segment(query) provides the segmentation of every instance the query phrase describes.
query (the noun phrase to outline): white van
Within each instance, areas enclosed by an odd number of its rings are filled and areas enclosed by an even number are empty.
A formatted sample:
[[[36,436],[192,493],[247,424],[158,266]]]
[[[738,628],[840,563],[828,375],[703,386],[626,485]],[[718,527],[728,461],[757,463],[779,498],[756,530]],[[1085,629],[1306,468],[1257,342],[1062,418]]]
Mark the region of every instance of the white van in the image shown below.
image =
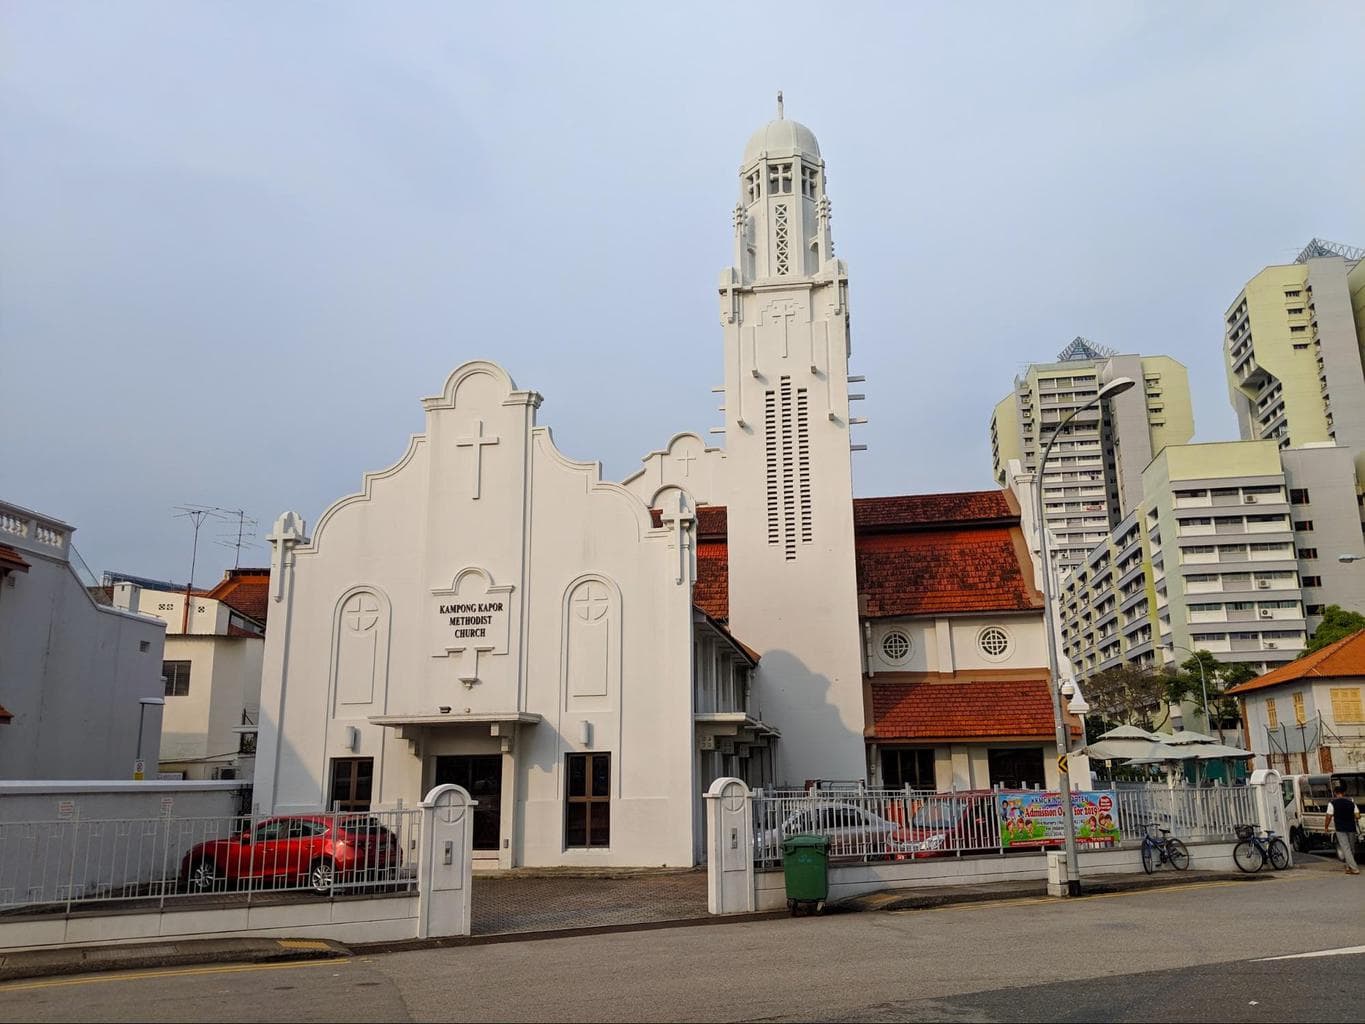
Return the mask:
[[[1323,828],[1333,785],[1339,782],[1344,786],[1347,795],[1360,806],[1365,803],[1365,772],[1334,772],[1329,774],[1288,775],[1282,778],[1282,790],[1290,842],[1295,850],[1299,852],[1332,847],[1334,840]]]

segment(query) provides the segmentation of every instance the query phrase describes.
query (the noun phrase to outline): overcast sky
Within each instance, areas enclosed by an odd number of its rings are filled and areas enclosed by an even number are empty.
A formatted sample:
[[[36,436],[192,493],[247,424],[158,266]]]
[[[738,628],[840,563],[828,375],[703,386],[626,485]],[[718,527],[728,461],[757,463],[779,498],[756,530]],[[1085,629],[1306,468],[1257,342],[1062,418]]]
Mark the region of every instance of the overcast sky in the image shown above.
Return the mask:
[[[676,431],[716,426],[721,340],[714,281],[729,259],[737,167],[747,135],[773,116],[775,90],[785,90],[787,114],[814,129],[827,162],[836,244],[850,271],[854,371],[869,378],[854,479],[860,495],[991,487],[988,416],[1022,363],[1049,359],[1078,333],[1119,350],[1170,354],[1190,366],[1199,441],[1236,436],[1220,359],[1220,315],[1245,281],[1267,263],[1288,262],[1313,235],[1365,246],[1365,3],[835,4],[484,4],[3,0],[0,72],[0,497],[70,521],[90,566],[182,580],[189,570],[190,528],[171,514],[181,502],[244,508],[262,527],[288,507],[309,520],[400,455],[423,420],[419,403],[463,360],[491,357],[546,397],[539,416],[571,457],[600,459],[617,480]],[[203,544],[195,582],[209,586],[234,553]],[[266,562],[265,545],[246,551],[243,564]]]

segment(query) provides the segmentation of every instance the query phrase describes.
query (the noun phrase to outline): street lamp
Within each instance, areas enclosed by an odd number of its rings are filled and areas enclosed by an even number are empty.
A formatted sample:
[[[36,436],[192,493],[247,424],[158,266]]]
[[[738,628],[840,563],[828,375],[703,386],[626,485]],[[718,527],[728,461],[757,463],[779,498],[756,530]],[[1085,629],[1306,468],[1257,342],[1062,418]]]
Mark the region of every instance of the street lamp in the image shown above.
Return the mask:
[[[1338,561],[1342,563],[1349,564],[1358,561],[1365,560],[1365,555],[1357,554],[1340,554],[1338,557]]]
[[[1206,675],[1203,662],[1197,653],[1187,647],[1170,642],[1165,642],[1164,647],[1173,653],[1177,650],[1186,651],[1198,665],[1201,683],[1201,695],[1206,728],[1211,722],[1207,693]],[[1220,722],[1217,726],[1220,744],[1224,741],[1224,734]]]
[[[1043,481],[1046,464],[1055,443],[1065,427],[1077,416],[1134,387],[1136,381],[1127,377],[1118,377],[1103,385],[1091,401],[1073,411],[1058,423],[1042,452],[1035,469],[1035,524],[1039,534],[1040,556],[1042,567],[1046,642],[1049,664],[1049,695],[1054,716],[1056,748],[1058,753],[1059,787],[1063,812],[1068,895],[1079,895],[1081,891],[1069,773],[1061,756],[1069,751],[1069,740],[1061,703],[1061,694],[1058,683],[1059,661],[1053,625],[1053,603],[1046,523],[1044,518]]]

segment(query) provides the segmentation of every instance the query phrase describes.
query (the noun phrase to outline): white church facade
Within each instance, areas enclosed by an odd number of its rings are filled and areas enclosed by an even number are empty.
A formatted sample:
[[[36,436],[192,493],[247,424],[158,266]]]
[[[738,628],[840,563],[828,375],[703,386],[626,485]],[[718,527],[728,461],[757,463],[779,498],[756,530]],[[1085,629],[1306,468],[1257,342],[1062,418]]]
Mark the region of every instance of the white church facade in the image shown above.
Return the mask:
[[[862,614],[852,481],[847,271],[832,249],[824,164],[812,132],[779,112],[746,146],[734,219],[734,262],[718,285],[723,333],[725,443],[714,447],[692,432],[676,435],[621,484],[603,480],[599,465],[567,459],[535,416],[541,400],[492,362],[466,362],[425,405],[426,425],[393,467],[365,475],[362,490],[331,505],[308,536],[300,516],[288,512],[276,522],[254,799],[261,813],[412,805],[435,783],[459,782],[477,799],[475,857],[492,866],[692,865],[702,846],[701,794],[715,777],[738,774],[754,785],[879,779],[892,716],[874,722],[870,620]],[[1007,609],[1024,633],[1042,630],[1036,593],[1021,582]],[[1037,683],[1036,636],[1016,644]],[[993,667],[1006,682],[1030,675],[1017,665]],[[955,752],[939,755],[939,773],[952,780]],[[1044,749],[1039,736],[1010,736],[1007,741]]]

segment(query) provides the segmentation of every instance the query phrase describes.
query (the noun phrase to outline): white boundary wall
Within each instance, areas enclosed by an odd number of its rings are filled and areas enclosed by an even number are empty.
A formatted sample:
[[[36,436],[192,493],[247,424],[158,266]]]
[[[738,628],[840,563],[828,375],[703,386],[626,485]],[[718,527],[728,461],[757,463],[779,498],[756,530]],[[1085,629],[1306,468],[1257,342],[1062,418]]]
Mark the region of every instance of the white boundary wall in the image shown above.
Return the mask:
[[[1048,878],[1048,857],[1044,854],[1012,854],[961,858],[943,858],[883,863],[831,864],[828,902],[888,889],[967,885],[1012,881],[1040,881]],[[1139,848],[1083,851],[1079,855],[1082,880],[1093,874],[1137,873],[1142,871]],[[758,911],[781,909],[786,906],[785,881],[782,869],[757,872],[755,876],[755,904]],[[1235,843],[1189,844],[1192,870],[1236,871],[1231,855]]]

